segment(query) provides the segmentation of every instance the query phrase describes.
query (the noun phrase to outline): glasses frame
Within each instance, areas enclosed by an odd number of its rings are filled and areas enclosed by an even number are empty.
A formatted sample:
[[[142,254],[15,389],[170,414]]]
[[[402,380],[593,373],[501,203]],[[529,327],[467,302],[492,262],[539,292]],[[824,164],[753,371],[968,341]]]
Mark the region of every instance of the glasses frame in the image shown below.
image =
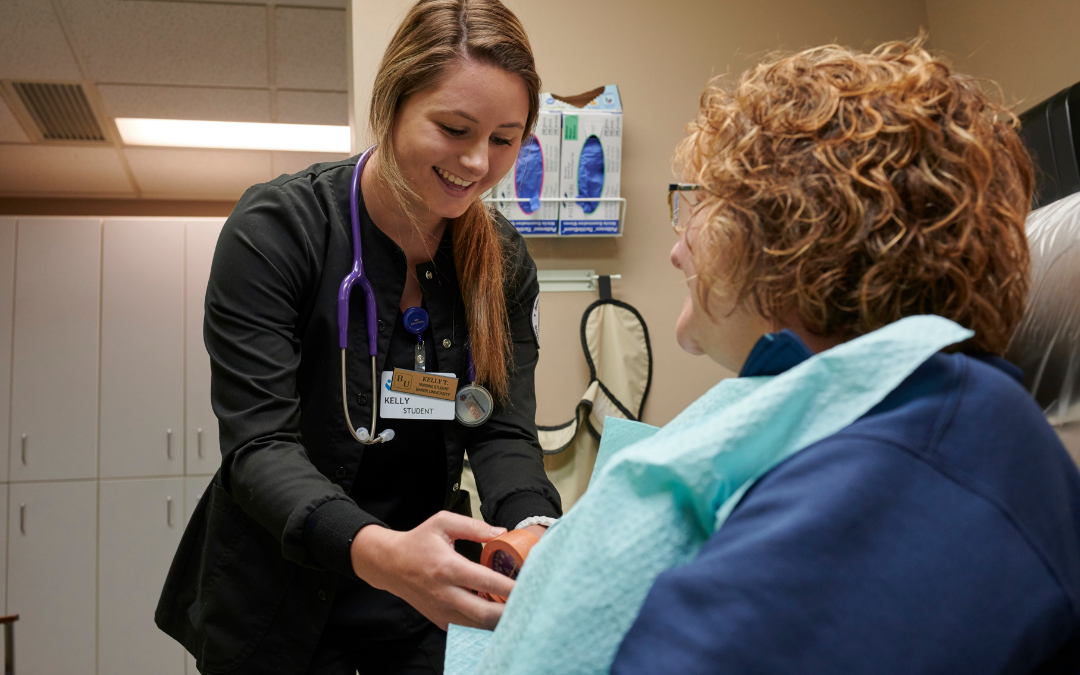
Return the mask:
[[[693,183],[670,183],[668,190],[668,203],[672,229],[677,234],[681,234],[682,230],[678,227],[679,203],[679,194],[683,192],[689,192],[701,190],[703,186]]]

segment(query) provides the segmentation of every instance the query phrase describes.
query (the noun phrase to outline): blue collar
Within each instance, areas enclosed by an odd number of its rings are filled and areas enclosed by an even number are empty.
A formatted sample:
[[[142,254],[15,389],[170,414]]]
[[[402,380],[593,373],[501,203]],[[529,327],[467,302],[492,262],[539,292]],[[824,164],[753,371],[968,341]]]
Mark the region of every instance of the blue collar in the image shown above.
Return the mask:
[[[767,376],[777,375],[786,371],[813,356],[814,354],[796,334],[787,328],[778,332],[764,334],[755,345],[739,373],[739,377]]]
[[[755,345],[739,373],[739,377],[768,376],[779,375],[814,355],[807,345],[791,330],[785,328],[781,332],[764,334]],[[1023,372],[1019,367],[996,355],[981,352],[968,355],[1002,371],[1016,381],[1023,383]]]

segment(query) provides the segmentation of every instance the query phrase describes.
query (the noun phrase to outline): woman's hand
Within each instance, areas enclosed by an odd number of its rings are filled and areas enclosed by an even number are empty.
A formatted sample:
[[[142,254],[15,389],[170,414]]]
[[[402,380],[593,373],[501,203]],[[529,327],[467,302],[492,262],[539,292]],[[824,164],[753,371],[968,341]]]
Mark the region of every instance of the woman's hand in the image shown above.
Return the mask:
[[[504,528],[494,528],[476,519],[441,511],[409,532],[399,532],[373,525],[362,528],[353,541],[351,551],[354,572],[371,586],[390,592],[406,601],[444,631],[450,623],[493,630],[502,614],[504,605],[482,599],[471,591],[481,591],[507,597],[514,586],[513,580],[467,559],[456,552],[453,545],[455,540],[461,539],[484,543],[505,532]]]

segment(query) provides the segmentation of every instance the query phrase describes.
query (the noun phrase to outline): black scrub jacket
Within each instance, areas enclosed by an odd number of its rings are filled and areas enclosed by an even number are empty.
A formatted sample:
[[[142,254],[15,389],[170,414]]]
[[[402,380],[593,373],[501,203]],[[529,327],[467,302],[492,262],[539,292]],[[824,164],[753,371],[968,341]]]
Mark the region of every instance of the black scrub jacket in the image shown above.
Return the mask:
[[[347,549],[361,526],[381,522],[349,497],[365,448],[350,436],[343,411],[336,303],[339,284],[352,267],[349,191],[355,158],[321,165],[248,189],[227,221],[217,243],[205,304],[204,340],[212,366],[212,403],[219,422],[222,465],[194,511],[169,572],[155,616],[156,624],[194,655],[203,673],[304,673],[332,607],[339,581],[353,575]],[[441,422],[446,453],[443,508],[464,513],[467,498],[458,488],[466,449],[478,483],[484,518],[508,530],[528,516],[560,516],[560,498],[545,474],[535,426],[534,372],[539,353],[531,316],[539,289],[535,268],[522,238],[502,216],[495,217],[506,255],[506,292],[513,361],[509,398],[482,427],[468,428],[453,420]],[[449,231],[432,262],[416,266],[441,370],[467,371],[467,322],[454,269]],[[385,362],[405,280],[405,256],[395,245],[391,255],[379,255],[373,237],[389,238],[363,219],[364,266],[377,297],[379,367]],[[373,401],[363,292],[355,287],[350,302],[348,381],[350,416],[356,426],[370,425]]]

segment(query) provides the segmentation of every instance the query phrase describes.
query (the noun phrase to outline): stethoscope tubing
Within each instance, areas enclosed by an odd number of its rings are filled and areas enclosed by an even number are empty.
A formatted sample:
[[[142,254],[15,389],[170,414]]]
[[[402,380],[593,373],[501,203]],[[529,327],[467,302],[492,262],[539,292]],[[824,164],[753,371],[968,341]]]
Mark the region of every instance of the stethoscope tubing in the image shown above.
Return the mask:
[[[343,411],[352,437],[362,445],[373,445],[391,440],[394,435],[393,429],[387,429],[376,436],[376,428],[378,404],[377,363],[377,310],[373,287],[364,272],[360,228],[361,177],[365,166],[377,146],[373,145],[362,153],[353,171],[350,188],[350,216],[353,244],[353,267],[340,284],[338,296],[338,316],[339,344],[341,352],[342,394]],[[354,429],[349,412],[347,385],[347,360],[349,313],[349,298],[354,285],[359,285],[365,297],[366,327],[371,364],[372,418],[370,429]],[[459,417],[459,421],[469,427],[484,423],[491,414],[491,395],[486,389],[475,383],[475,368],[472,357],[471,348],[467,348],[469,360],[468,374],[469,384],[466,388],[487,399],[488,410],[481,409],[484,414],[482,419],[471,421]]]
[[[392,429],[376,435],[377,408],[377,379],[376,368],[377,346],[377,312],[373,287],[364,273],[360,232],[359,204],[361,193],[360,182],[364,167],[375,149],[374,145],[364,151],[358,160],[352,176],[350,190],[350,215],[353,245],[353,267],[340,284],[338,296],[338,313],[339,345],[341,350],[342,396],[344,414],[351,434],[355,440],[365,445],[372,445],[390,440],[393,436]],[[372,419],[370,431],[361,429],[362,435],[353,426],[349,412],[347,388],[346,354],[348,346],[349,299],[354,283],[359,285],[365,297],[366,323],[372,378]]]

